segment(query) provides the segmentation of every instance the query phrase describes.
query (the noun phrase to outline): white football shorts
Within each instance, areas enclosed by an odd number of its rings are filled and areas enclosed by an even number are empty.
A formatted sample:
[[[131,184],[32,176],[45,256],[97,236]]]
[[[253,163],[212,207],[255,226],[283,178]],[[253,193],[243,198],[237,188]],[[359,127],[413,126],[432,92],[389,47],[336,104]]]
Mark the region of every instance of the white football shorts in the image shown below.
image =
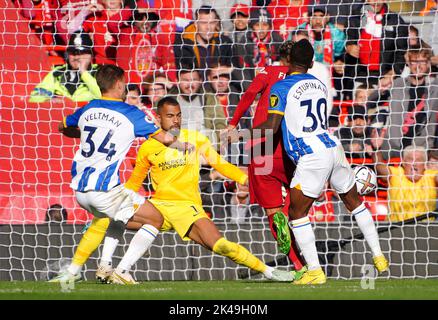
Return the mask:
[[[76,198],[80,206],[98,218],[108,217],[116,221],[121,221],[126,224],[130,218],[134,215],[137,209],[145,202],[144,198],[133,191],[126,189],[123,185],[119,185],[109,191],[105,192],[87,191],[89,192],[76,192]]]
[[[339,146],[318,151],[317,153],[307,154],[301,157],[298,162],[295,173],[290,186],[292,189],[299,184],[304,195],[314,198],[318,198],[324,189],[327,180],[338,194],[343,194],[348,192],[355,184],[355,173],[346,159],[343,147],[340,144]]]

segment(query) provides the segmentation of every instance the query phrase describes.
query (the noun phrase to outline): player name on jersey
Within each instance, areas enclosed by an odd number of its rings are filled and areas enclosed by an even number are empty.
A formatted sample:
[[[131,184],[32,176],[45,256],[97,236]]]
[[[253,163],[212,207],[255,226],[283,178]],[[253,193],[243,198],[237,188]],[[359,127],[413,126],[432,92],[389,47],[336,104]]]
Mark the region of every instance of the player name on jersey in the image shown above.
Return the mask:
[[[84,120],[88,122],[90,121],[97,120],[104,120],[112,123],[114,126],[118,127],[123,124],[122,123],[122,122],[114,117],[106,113],[100,112],[94,112],[96,113],[91,113],[85,116],[84,115]]]
[[[299,100],[304,93],[308,90],[311,89],[321,90],[326,97],[328,94],[327,88],[318,80],[311,80],[303,83],[300,83],[299,87],[294,91],[293,98]]]

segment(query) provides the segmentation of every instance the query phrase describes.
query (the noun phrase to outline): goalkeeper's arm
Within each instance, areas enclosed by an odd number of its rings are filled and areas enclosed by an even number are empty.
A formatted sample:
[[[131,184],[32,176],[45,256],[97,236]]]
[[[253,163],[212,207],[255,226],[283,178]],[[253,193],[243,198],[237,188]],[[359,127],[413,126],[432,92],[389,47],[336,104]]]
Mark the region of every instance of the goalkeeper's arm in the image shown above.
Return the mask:
[[[208,142],[203,148],[203,153],[209,165],[215,169],[221,174],[226,177],[237,182],[238,183],[246,186],[248,182],[248,178],[246,174],[236,166],[228,162],[221,157]]]

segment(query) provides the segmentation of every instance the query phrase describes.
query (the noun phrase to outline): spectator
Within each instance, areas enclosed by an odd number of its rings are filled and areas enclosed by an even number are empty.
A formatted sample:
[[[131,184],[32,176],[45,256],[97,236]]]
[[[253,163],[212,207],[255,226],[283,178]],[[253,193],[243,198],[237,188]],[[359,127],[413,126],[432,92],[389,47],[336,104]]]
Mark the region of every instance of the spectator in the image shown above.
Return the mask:
[[[65,65],[55,67],[31,93],[30,102],[43,102],[53,98],[62,96],[78,102],[91,101],[89,100],[100,98],[101,95],[100,90],[94,77],[97,71],[98,65],[92,64],[92,41],[88,34],[84,33],[75,33],[71,36],[67,50],[67,60]]]
[[[58,204],[54,204],[47,209],[45,216],[45,221],[50,223],[51,222],[66,222],[67,220],[67,215],[68,217],[67,211],[62,205]]]
[[[352,158],[363,158],[367,156],[366,149],[367,139],[367,122],[368,120],[365,107],[358,104],[349,109],[348,124],[346,127],[342,127],[335,132],[335,136],[339,139],[345,151],[346,156]]]
[[[421,43],[421,39],[419,36],[419,31],[415,26],[411,25],[410,25],[408,30],[409,37],[408,44],[408,48],[414,47],[418,47]]]
[[[167,33],[181,32],[189,25],[193,18],[193,9],[192,0],[156,0],[152,1],[144,0],[138,0],[137,4],[144,3],[154,3],[154,7],[158,12],[161,19],[166,22],[169,26],[165,29]]]
[[[222,64],[216,62],[211,65],[207,73],[207,77],[208,83],[205,89],[205,100],[204,104],[205,108],[209,108],[208,115],[216,115],[212,118],[206,118],[207,123],[212,123],[207,127],[211,127],[214,125],[213,129],[215,129],[216,139],[211,141],[219,142],[219,130],[226,129],[227,119],[232,117],[235,109],[240,98],[238,91],[231,83],[231,74],[232,68],[230,65]],[[222,114],[224,118],[220,118]]]
[[[435,0],[426,0],[426,2],[425,7],[421,10],[420,15],[421,16],[426,16],[433,15],[436,13],[437,9],[437,1]]]
[[[388,5],[381,0],[366,0],[362,7],[355,10],[349,18],[347,30],[347,39],[345,63],[346,64],[344,76],[348,78],[344,82],[344,87],[348,90],[354,89],[354,81],[365,83],[370,83],[371,85],[388,86],[394,76],[400,75],[405,65],[404,56],[408,46],[408,28],[401,16],[399,14],[389,11]]]
[[[82,10],[90,10],[90,12],[94,12],[97,7],[102,7],[102,5],[92,1],[93,0],[50,0],[56,4],[55,17],[55,28],[56,32],[55,37],[57,43],[62,44],[67,44],[71,34],[75,32],[80,31],[82,23],[87,14],[78,16]]]
[[[318,62],[323,63],[330,66],[340,60],[344,52],[345,44],[345,34],[333,24],[329,22],[329,18],[326,12],[326,8],[323,6],[316,6],[311,8],[310,14],[310,21],[298,26],[299,29],[306,29],[309,36],[309,40],[312,44],[314,48],[315,54],[314,60]]]
[[[157,10],[152,8],[139,2],[133,16],[134,20],[130,32],[120,34],[120,44],[117,53],[117,65],[129,71],[128,76],[130,83],[140,83],[152,72],[156,70],[160,70],[160,72],[166,72],[173,81],[176,76],[175,70],[174,55],[171,45],[174,41],[174,37],[169,40],[169,35],[162,32],[161,28],[162,24],[158,15]]]
[[[182,119],[182,127],[194,130],[197,130],[209,137],[209,140],[216,141],[216,129],[224,127],[225,116],[224,109],[219,104],[212,107],[205,106],[206,97],[202,85],[202,81],[200,73],[196,70],[188,69],[189,68],[179,70],[178,86],[173,88],[169,92],[169,94],[174,94],[181,107]]]
[[[282,37],[276,32],[272,30],[272,25],[271,16],[266,9],[257,9],[250,12],[250,28],[247,32],[241,43],[235,43],[233,48],[234,54],[237,58],[236,64],[239,69],[239,71],[235,77],[238,80],[242,80],[243,90],[246,90],[259,69],[272,64],[280,59],[278,52],[280,46],[283,42]]]
[[[368,98],[372,92],[370,88],[366,85],[365,84],[361,84],[355,89],[354,94],[354,98],[353,102],[356,104],[363,105],[361,106],[366,106],[367,102],[368,102]]]
[[[183,32],[177,35],[174,47],[175,57],[177,68],[188,67],[198,69],[202,71],[206,70],[208,64],[212,61],[218,60],[222,63],[227,64],[231,64],[232,52],[231,39],[221,33],[221,25],[219,17],[215,9],[209,6],[203,6],[196,11],[195,18],[195,22],[186,27]]]
[[[334,96],[338,96],[340,99],[343,88],[342,83],[342,77],[344,70],[344,64],[343,59],[345,44],[345,35],[343,31],[337,28],[334,24],[329,22],[329,16],[327,15],[326,6],[312,6],[309,12],[310,20],[297,28],[307,30],[308,39],[313,45],[315,53],[314,58],[315,62],[322,63],[326,65],[329,69],[331,81],[331,87],[335,86]]]
[[[250,203],[249,194],[249,186],[234,185],[236,186],[232,189],[233,193],[229,206],[231,222],[234,223],[240,223],[245,222],[247,214],[249,213],[249,207]]]
[[[428,153],[428,158],[427,169],[434,170],[438,171],[438,150],[434,149],[436,150],[429,150]],[[438,197],[437,200],[438,202]]]
[[[84,31],[89,33],[93,36],[95,59],[96,63],[101,64],[115,64],[116,58],[117,48],[119,44],[119,38],[122,33],[129,33],[128,22],[132,16],[132,9],[123,7],[123,0],[102,0],[103,6],[99,4],[92,4],[81,10],[80,14],[76,16],[71,24],[72,25],[71,29],[75,30],[80,27],[81,23],[86,16],[87,18],[82,26]]]
[[[155,73],[157,74],[152,74],[148,76],[145,80],[143,88],[145,94],[144,105],[149,109],[156,108],[158,101],[166,95],[167,95],[168,89],[167,82],[167,78],[165,74],[161,73]]]
[[[432,49],[429,45],[420,38],[418,29],[412,25],[410,25],[409,28],[409,39],[408,44],[409,48],[422,47]],[[438,56],[437,56],[432,53],[431,61],[432,67],[431,72],[434,74],[430,75],[435,77],[438,71]],[[407,77],[409,74],[409,69],[406,65],[401,75],[403,77]]]
[[[307,21],[308,16],[309,0],[273,0],[266,8],[269,13],[272,17],[272,22],[273,30],[279,33],[283,39],[283,41],[287,39],[291,31],[292,31],[299,25]]]
[[[251,217],[264,215],[263,210],[257,205],[250,205],[248,187],[246,186],[239,185],[233,182],[225,181],[227,178],[222,175],[214,169],[208,169],[204,167],[201,171],[201,177],[200,184],[201,196],[205,210],[212,213],[214,219],[224,219],[229,216],[232,223],[241,223],[245,221],[247,216]],[[244,172],[248,171],[244,168],[240,167]]]
[[[438,112],[438,79],[431,80],[429,76],[431,67],[431,50],[427,48],[418,47],[409,49],[405,56],[411,74],[406,78],[399,78],[395,80],[390,89],[374,91],[369,98],[368,108],[378,108],[378,105],[384,101],[389,102],[389,126],[385,142],[382,148],[386,159],[390,151],[390,156],[399,157],[401,150],[412,144],[416,146],[422,146],[428,149],[433,148]]]
[[[136,84],[128,84],[126,88],[126,94],[125,103],[136,106],[140,109],[144,108],[143,107],[143,105],[141,102],[141,91],[138,85]]]
[[[58,5],[57,1],[53,0],[21,0],[17,2],[17,6],[21,7],[21,14],[26,18],[30,20],[30,26],[33,31],[38,35],[42,43],[46,45],[52,45],[54,42],[55,25],[56,17],[56,9],[58,9]]]
[[[310,0],[309,6],[320,6],[324,5],[327,9],[327,13],[330,17],[330,21],[340,30],[345,31],[345,27],[346,27],[348,23],[348,19],[352,14],[352,12],[355,12],[359,7],[359,11],[362,6],[363,0],[341,0],[343,1],[335,0]]]
[[[239,3],[233,6],[230,11],[230,18],[233,24],[233,27],[231,31],[231,37],[234,43],[242,43],[243,40],[248,29],[250,11],[250,7],[244,4]]]
[[[426,169],[427,156],[426,149],[422,147],[409,146],[403,150],[402,157],[402,163],[400,167],[390,166],[384,163],[383,156],[380,149],[384,140],[382,137],[384,133],[380,135],[373,129],[371,141],[373,148],[368,148],[369,152],[374,148],[375,152],[371,152],[379,178],[388,182],[388,196],[390,212],[389,220],[394,222],[403,221],[430,212],[435,211],[437,200],[438,172],[437,170]]]
[[[219,172],[212,168],[203,166],[200,172],[200,182],[199,186],[201,193],[201,197],[203,205],[205,211],[211,213],[214,219],[224,219],[228,216],[226,209],[228,206],[231,198],[230,194],[226,192],[224,184],[225,177],[220,174]]]
[[[352,105],[358,105],[366,107],[367,106],[368,98],[372,92],[367,85],[361,84],[356,89],[354,92],[354,96]],[[330,115],[329,120],[329,127],[338,127],[340,124],[349,126],[349,117],[344,119],[340,118],[341,107],[339,107],[334,109]],[[375,116],[369,118],[369,122],[374,122]],[[373,113],[376,111],[371,112],[367,108],[367,114]],[[373,119],[373,121],[370,120]]]

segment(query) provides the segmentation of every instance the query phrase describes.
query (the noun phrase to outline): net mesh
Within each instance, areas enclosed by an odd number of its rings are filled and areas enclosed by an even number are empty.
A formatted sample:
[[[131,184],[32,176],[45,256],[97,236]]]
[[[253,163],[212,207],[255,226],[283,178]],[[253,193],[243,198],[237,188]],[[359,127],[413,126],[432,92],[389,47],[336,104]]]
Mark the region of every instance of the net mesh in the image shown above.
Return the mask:
[[[139,86],[140,98],[131,90],[131,102],[152,115],[157,102],[162,96],[171,95],[177,98],[183,108],[183,126],[202,131],[219,147],[219,132],[229,124],[244,93],[262,68],[279,62],[279,46],[286,40],[308,37],[315,49],[315,60],[324,81],[330,87],[329,130],[340,138],[351,164],[375,167],[367,151],[372,130],[386,128],[383,145],[385,167],[400,168],[403,149],[410,145],[423,146],[429,157],[414,160],[424,164],[423,183],[411,184],[379,178],[378,188],[364,198],[378,226],[384,253],[389,256],[392,264],[389,277],[436,277],[438,273],[437,244],[438,230],[433,218],[418,221],[412,217],[436,211],[437,128],[438,84],[436,77],[438,41],[438,18],[435,1],[387,1],[382,10],[358,1],[256,1],[250,2],[181,0],[165,1],[114,1],[0,0],[0,62],[1,135],[0,152],[0,279],[5,280],[44,280],[70,260],[79,241],[83,225],[93,217],[79,207],[69,186],[71,162],[79,143],[56,132],[58,121],[87,103],[92,97],[83,80],[65,67],[70,36],[76,32],[88,33],[92,41],[93,64],[113,63],[125,68],[129,83]],[[256,205],[250,205],[247,193],[237,197],[235,184],[223,179],[206,166],[201,171],[201,192],[205,209],[229,239],[239,242],[267,263],[288,268],[289,262],[277,249],[263,209]],[[362,265],[371,263],[371,255],[354,222],[329,185],[310,213],[316,232],[320,257],[329,277],[348,279],[360,277]],[[191,243],[183,243],[175,232],[160,235],[147,256],[136,265],[135,276],[140,280],[166,280],[243,279],[257,276]],[[220,151],[231,162],[244,166],[249,162],[241,142]],[[257,96],[240,119],[238,129],[251,128],[258,100]],[[122,167],[122,181],[128,178],[141,140],[137,141]],[[126,232],[124,245],[119,246],[115,256],[116,262],[123,255],[132,236],[132,232]],[[85,275],[90,280],[96,267],[97,252],[87,264]],[[46,219],[50,211],[53,219],[67,215],[61,224]],[[146,180],[144,195],[154,192]],[[72,46],[88,45],[83,39]],[[400,171],[390,170],[390,179]],[[47,79],[57,71],[57,79]],[[366,124],[360,124],[356,119],[365,119]]]

